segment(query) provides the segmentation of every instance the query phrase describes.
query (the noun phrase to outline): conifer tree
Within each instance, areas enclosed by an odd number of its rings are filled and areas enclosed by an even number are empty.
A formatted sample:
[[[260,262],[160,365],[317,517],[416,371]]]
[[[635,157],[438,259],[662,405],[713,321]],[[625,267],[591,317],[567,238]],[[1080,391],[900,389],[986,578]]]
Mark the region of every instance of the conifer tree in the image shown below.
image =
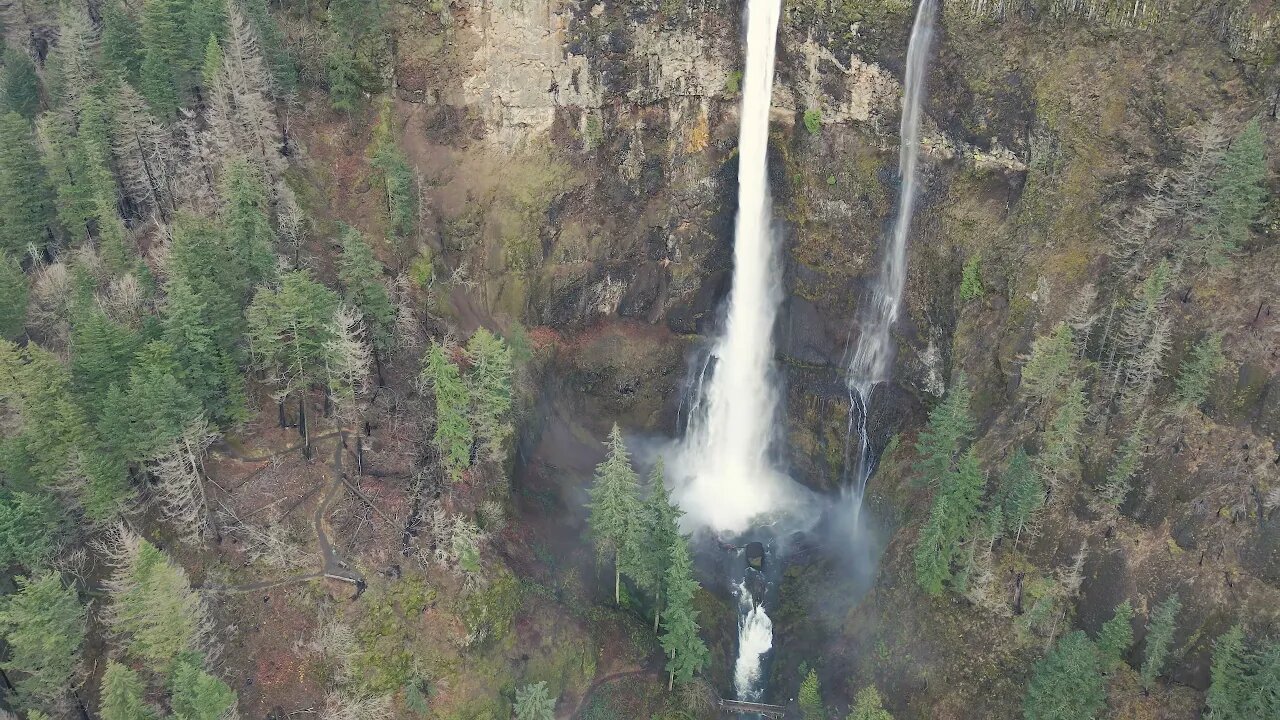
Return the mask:
[[[1173,642],[1175,629],[1176,617],[1181,608],[1181,602],[1178,595],[1174,594],[1158,605],[1152,613],[1149,621],[1140,676],[1141,683],[1145,689],[1150,690],[1162,672]]]
[[[590,497],[588,522],[599,560],[612,554],[615,567],[615,602],[620,603],[620,580],[622,569],[629,563],[633,549],[629,542],[632,536],[632,525],[637,519],[639,505],[636,474],[631,466],[629,456],[619,427],[615,422],[607,442],[608,450],[605,460],[596,467],[593,485],[588,491]],[[672,591],[668,588],[669,599]],[[682,546],[683,541],[675,545]]]
[[[172,119],[184,98],[185,79],[181,77],[186,68],[189,49],[186,27],[192,8],[191,0],[148,0],[142,7],[140,27],[142,58],[139,68],[139,90],[146,99],[152,111],[162,118]]]
[[[951,472],[955,458],[960,454],[963,444],[973,437],[975,427],[970,415],[970,406],[972,395],[964,375],[960,374],[956,379],[950,391],[940,404],[931,411],[928,424],[918,437],[915,448],[919,458],[913,468],[920,480],[935,487]]]
[[[1147,417],[1145,411],[1135,422],[1128,435],[1119,448],[1116,458],[1101,489],[1101,495],[1104,502],[1117,509],[1124,503],[1132,488],[1132,479],[1136,475],[1147,452],[1147,440],[1148,426]]]
[[[31,127],[21,115],[14,111],[0,115],[0,249],[16,257],[25,255],[30,245],[42,250],[50,236],[49,228],[53,218],[54,209],[52,195]]]
[[[1237,624],[1218,638],[1214,644],[1211,669],[1211,681],[1206,700],[1209,712],[1207,717],[1211,720],[1247,720],[1247,706],[1254,690],[1250,671],[1251,659],[1245,646],[1243,627]]]
[[[115,385],[108,391],[103,413],[98,423],[99,435],[126,462],[152,461],[177,440],[200,413],[199,401],[177,379],[179,371],[173,346],[163,341],[152,341],[139,351],[127,384]]]
[[[241,160],[233,160],[226,168],[223,188],[224,220],[226,239],[232,254],[242,262],[246,276],[244,280],[251,287],[273,279],[276,268],[274,251],[275,235],[270,222],[266,189],[262,175],[258,170]]]
[[[69,529],[65,512],[50,493],[39,491],[28,492],[14,491],[0,496],[0,564],[5,566],[20,565],[29,570],[36,570],[46,567],[66,538]]]
[[[75,112],[80,106],[81,100],[88,96],[100,81],[96,30],[84,7],[66,2],[59,7],[58,17],[59,35],[57,44],[51,49],[45,63],[49,95],[54,106],[62,111]]]
[[[855,697],[853,706],[847,720],[893,720],[892,715],[883,708],[883,700],[874,685],[869,685],[859,691]]]
[[[693,599],[700,586],[693,577],[693,568],[686,539],[682,536],[672,545],[666,580],[668,598],[666,608],[663,613],[662,633],[658,639],[668,659],[666,666],[669,676],[669,689],[678,681],[686,683],[705,666],[709,657],[709,651],[699,635],[698,613],[693,606]]]
[[[218,150],[224,158],[242,155],[255,165],[272,185],[286,164],[280,152],[283,144],[275,112],[267,95],[271,87],[271,79],[265,67],[255,34],[236,3],[227,5],[227,37],[223,48],[222,72],[209,90],[209,120]]]
[[[111,601],[104,616],[112,632],[123,640],[124,647],[130,656],[142,661],[157,672],[168,672],[187,652],[198,652],[204,648],[210,631],[203,599],[190,585],[186,571],[151,544],[120,524],[105,548],[115,568],[106,585]]]
[[[313,280],[306,271],[294,271],[285,275],[278,289],[264,286],[257,294],[247,310],[249,341],[255,367],[266,373],[268,381],[276,386],[276,396],[279,400],[299,394],[300,422],[304,439],[304,455],[310,455],[309,432],[302,393],[327,379],[337,337],[334,317],[340,306],[336,294]]]
[[[171,704],[173,711],[173,720],[218,720],[236,704],[236,694],[221,680],[207,673],[201,665],[202,657],[196,652],[186,652],[179,656],[170,674]]]
[[[220,423],[228,423],[240,416],[244,403],[241,374],[232,354],[233,349],[225,341],[221,343],[209,321],[208,305],[192,291],[184,278],[178,277],[170,281],[162,321],[164,338],[173,349],[173,358],[176,364],[175,375],[203,407],[208,417]]]
[[[17,260],[0,248],[0,339],[14,338],[22,334],[25,324],[29,290],[26,276]]]
[[[1214,333],[1196,343],[1190,352],[1189,357],[1180,370],[1176,383],[1176,406],[1180,412],[1185,412],[1203,403],[1207,396],[1212,383],[1225,364],[1225,358],[1222,352],[1222,333]]]
[[[111,320],[100,310],[95,307],[78,312],[73,324],[71,338],[72,357],[71,368],[72,390],[90,420],[97,419],[113,385],[124,385],[129,377],[135,354],[139,348],[139,337],[127,328]]]
[[[39,577],[18,577],[18,592],[7,597],[0,609],[0,632],[8,647],[8,660],[0,664],[5,671],[23,673],[14,683],[20,701],[27,707],[56,707],[69,690],[77,685],[79,654],[85,635],[85,611],[73,588],[65,587],[58,573],[50,572]]]
[[[60,361],[33,343],[21,349],[6,341],[0,339],[0,402],[17,417],[17,426],[0,438],[0,470],[11,488],[27,489],[68,477],[78,446],[86,441],[88,433],[83,413],[72,399],[70,374]]]
[[[297,92],[297,72],[293,58],[285,45],[285,39],[279,27],[269,14],[266,0],[241,0],[239,6],[250,26],[255,33],[267,67],[270,74],[272,96],[277,100],[286,102]]]
[[[385,203],[385,216],[388,232],[388,239],[398,248],[402,248],[404,241],[412,236],[416,227],[419,200],[413,173],[406,157],[397,144],[392,122],[394,116],[388,100],[384,100],[377,125],[374,130],[371,164],[377,174],[381,184]]]
[[[1204,212],[1200,220],[1192,229],[1192,240],[1186,251],[1192,258],[1212,266],[1221,266],[1227,262],[1230,254],[1248,239],[1251,226],[1256,222],[1266,202],[1267,192],[1263,184],[1267,176],[1267,165],[1264,141],[1259,121],[1255,119],[1248,123],[1224,154],[1221,164],[1211,180],[1204,202]]]
[[[149,207],[167,220],[174,209],[173,179],[177,154],[171,133],[162,126],[149,111],[143,98],[130,83],[121,83],[114,99],[114,131],[111,137],[111,147],[115,167],[119,170],[121,183],[127,197],[139,205]]]
[[[471,366],[468,379],[473,406],[473,423],[477,436],[483,440],[486,453],[490,460],[498,461],[505,457],[507,443],[514,432],[511,418],[512,402],[512,380],[513,370],[510,351],[503,340],[481,326],[470,338],[466,347],[466,354]]]
[[[1077,379],[1073,381],[1066,391],[1060,405],[1054,412],[1043,434],[1042,448],[1036,459],[1037,472],[1049,481],[1051,488],[1076,475],[1079,465],[1077,450],[1086,413],[1086,405],[1083,382]]]
[[[385,269],[375,256],[359,230],[345,225],[341,233],[342,255],[339,264],[339,278],[344,290],[344,301],[360,310],[374,348],[380,359],[388,359],[394,347],[396,313],[382,278]]]
[[[141,31],[137,21],[119,1],[105,3],[102,13],[102,35],[101,48],[104,73],[121,82],[136,85],[139,80],[143,57],[141,45]]]
[[[654,628],[657,633],[665,592],[666,569],[669,561],[668,549],[680,538],[678,522],[683,513],[671,500],[665,484],[663,463],[659,460],[648,477],[649,495],[641,504],[639,510],[639,521],[632,525],[632,539],[628,541],[635,551],[632,555],[625,572],[638,586],[652,594],[654,601]]]
[[[920,534],[914,557],[918,584],[930,595],[941,595],[944,583],[952,578],[951,565],[960,554],[960,542],[971,527],[977,514],[986,479],[971,448],[962,456],[957,469],[943,479],[931,510],[930,516]]]
[[[145,687],[137,673],[126,666],[109,659],[101,681],[100,697],[100,715],[102,720],[153,720],[156,716],[152,708],[147,705],[144,698]]]
[[[811,668],[799,687],[797,701],[803,720],[826,720],[827,716],[820,685],[816,670]]]
[[[436,425],[433,441],[440,452],[449,475],[455,482],[461,479],[463,471],[470,466],[471,447],[475,437],[475,431],[470,421],[469,413],[471,401],[469,389],[455,363],[447,356],[446,349],[438,343],[433,342],[424,358],[421,378],[434,390]]]
[[[1245,703],[1245,710],[1248,717],[1272,718],[1280,715],[1280,640],[1267,642],[1256,655],[1252,664],[1251,682],[1253,689]]]
[[[1106,690],[1099,666],[1098,652],[1085,633],[1077,630],[1062,637],[1046,657],[1037,664],[1024,701],[1024,720],[1092,720],[1105,706]]]
[[[1072,328],[1063,321],[1057,325],[1052,332],[1033,341],[1031,354],[1021,374],[1021,389],[1031,403],[1047,401],[1054,402],[1061,393],[1068,389],[1073,378],[1075,350]]]
[[[1015,536],[1015,545],[1022,533],[1027,530],[1033,520],[1035,513],[1043,506],[1045,499],[1045,487],[1040,475],[1033,467],[1024,449],[1019,447],[1012,456],[1006,469],[1000,478],[999,495],[1004,523],[1007,530]]]
[[[1116,606],[1112,617],[1101,627],[1097,641],[1097,648],[1106,668],[1109,669],[1120,664],[1133,643],[1132,620],[1134,613],[1131,603],[1127,599]]]
[[[0,79],[0,113],[14,112],[30,121],[40,112],[40,84],[34,64],[28,55],[7,48],[3,53],[3,73]]]
[[[516,690],[514,710],[516,720],[554,720],[554,713],[556,700],[551,696],[546,681],[526,685]]]

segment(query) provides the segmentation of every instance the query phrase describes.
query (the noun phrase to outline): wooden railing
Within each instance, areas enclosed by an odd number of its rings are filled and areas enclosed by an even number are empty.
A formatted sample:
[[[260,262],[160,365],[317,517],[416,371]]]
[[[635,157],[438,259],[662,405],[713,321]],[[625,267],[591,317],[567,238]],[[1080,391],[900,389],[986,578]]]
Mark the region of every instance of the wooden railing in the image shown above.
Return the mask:
[[[719,699],[719,706],[726,711],[738,714],[757,714],[769,718],[782,719],[785,714],[785,707],[781,706],[735,700]]]

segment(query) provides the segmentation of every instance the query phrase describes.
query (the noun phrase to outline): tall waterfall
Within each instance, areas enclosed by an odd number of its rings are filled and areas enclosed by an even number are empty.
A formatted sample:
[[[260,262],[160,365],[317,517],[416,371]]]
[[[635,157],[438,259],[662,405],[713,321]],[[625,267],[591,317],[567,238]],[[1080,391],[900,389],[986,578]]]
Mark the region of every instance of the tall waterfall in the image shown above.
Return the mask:
[[[866,422],[871,394],[875,386],[887,380],[891,371],[894,349],[890,333],[899,316],[906,275],[906,250],[918,188],[917,168],[919,151],[920,120],[924,97],[927,62],[934,29],[937,0],[921,0],[909,42],[904,81],[904,94],[900,128],[899,178],[900,185],[897,214],[892,229],[889,245],[883,254],[879,275],[868,303],[862,307],[859,323],[860,334],[848,368],[847,381],[851,401],[849,433],[852,437],[856,429],[858,448],[854,468],[853,499],[855,516],[860,513],[866,482],[873,468],[869,450]]]
[[[724,332],[713,347],[706,384],[694,390],[701,395],[690,418],[677,465],[682,478],[672,492],[691,524],[730,534],[745,531],[754,519],[785,504],[792,481],[771,463],[770,452],[773,443],[777,397],[773,380],[773,329],[781,297],[780,264],[772,224],[772,212],[767,170],[769,116],[780,0],[749,0],[747,8],[747,44],[739,136],[738,211],[736,216],[733,277]]]

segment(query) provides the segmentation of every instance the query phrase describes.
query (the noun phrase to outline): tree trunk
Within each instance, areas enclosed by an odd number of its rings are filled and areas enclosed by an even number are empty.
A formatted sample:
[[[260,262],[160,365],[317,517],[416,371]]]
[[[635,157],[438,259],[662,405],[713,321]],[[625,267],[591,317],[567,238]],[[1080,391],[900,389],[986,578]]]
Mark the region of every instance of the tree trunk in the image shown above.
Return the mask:
[[[298,408],[299,410],[299,432],[303,439],[303,457],[309,460],[311,457],[311,451],[309,437],[309,429],[307,421],[305,404],[305,391],[299,394]]]
[[[287,427],[287,420],[285,406],[285,400],[282,398],[278,400],[278,415],[279,427],[283,428]]]
[[[655,635],[659,629],[659,623],[661,608],[661,604],[660,600],[661,596],[660,591],[655,593],[654,627]]]
[[[385,387],[386,383],[385,382],[382,363],[380,357],[380,353],[376,351],[372,353],[379,387]]]
[[[669,673],[669,679],[668,690],[669,692],[673,690],[674,682],[674,671]]]
[[[332,416],[332,402],[330,389],[327,384],[324,388],[323,405],[323,416],[327,418]]]
[[[620,553],[615,552],[615,604],[620,606]]]

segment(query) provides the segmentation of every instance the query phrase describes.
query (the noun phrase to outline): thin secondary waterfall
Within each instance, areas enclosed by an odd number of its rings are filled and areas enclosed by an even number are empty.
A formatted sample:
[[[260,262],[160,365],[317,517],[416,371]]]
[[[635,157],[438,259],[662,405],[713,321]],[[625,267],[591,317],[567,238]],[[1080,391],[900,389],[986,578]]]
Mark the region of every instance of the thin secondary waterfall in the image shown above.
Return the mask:
[[[866,428],[869,403],[874,387],[890,378],[894,349],[890,333],[899,316],[906,277],[906,250],[918,188],[917,168],[919,152],[920,121],[924,97],[927,62],[934,29],[937,0],[921,0],[910,37],[905,71],[903,106],[900,127],[899,182],[898,210],[876,283],[872,286],[869,301],[862,309],[859,324],[860,334],[849,365],[847,379],[851,402],[849,431],[851,438],[856,430],[858,445],[852,485],[855,520],[860,513],[866,482],[873,469]]]
[[[790,479],[771,464],[770,453],[773,444],[777,398],[773,380],[773,331],[781,296],[779,255],[772,225],[772,212],[767,170],[769,115],[780,0],[749,0],[747,10],[747,46],[739,136],[738,206],[735,233],[733,277],[724,332],[714,346],[708,368],[704,367],[701,376],[710,375],[698,391],[680,453],[679,469],[685,477],[672,491],[690,523],[721,532],[740,533],[748,529],[753,519],[782,505]]]

